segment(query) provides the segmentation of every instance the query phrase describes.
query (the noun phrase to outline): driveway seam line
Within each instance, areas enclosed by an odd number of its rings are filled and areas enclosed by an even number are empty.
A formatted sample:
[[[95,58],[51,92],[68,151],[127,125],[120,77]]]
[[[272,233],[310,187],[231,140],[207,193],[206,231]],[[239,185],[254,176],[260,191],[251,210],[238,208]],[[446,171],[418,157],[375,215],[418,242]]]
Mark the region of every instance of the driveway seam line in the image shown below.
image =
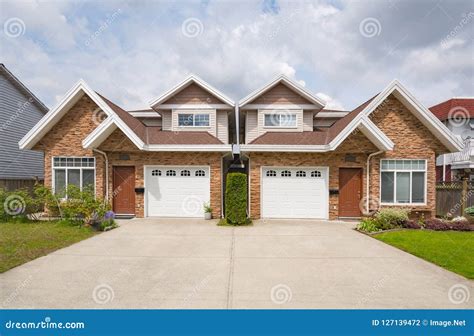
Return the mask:
[[[227,299],[226,308],[228,309],[232,308],[232,293],[233,283],[234,263],[234,254],[235,236],[234,234],[235,228],[232,228],[231,244],[230,251],[229,271],[228,278]]]

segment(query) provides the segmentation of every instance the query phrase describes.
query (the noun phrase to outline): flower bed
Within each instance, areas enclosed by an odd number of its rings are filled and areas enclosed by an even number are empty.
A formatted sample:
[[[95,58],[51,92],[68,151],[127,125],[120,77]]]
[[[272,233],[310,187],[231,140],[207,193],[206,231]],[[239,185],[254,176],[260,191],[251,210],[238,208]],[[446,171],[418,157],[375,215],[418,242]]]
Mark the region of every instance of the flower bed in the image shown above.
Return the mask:
[[[370,217],[363,218],[357,227],[357,230],[367,233],[377,233],[390,230],[399,229],[424,229],[438,231],[474,231],[474,223],[463,217],[458,217],[451,220],[435,218],[425,220],[422,216],[419,220],[410,220],[408,216],[409,210],[388,208],[379,211]]]

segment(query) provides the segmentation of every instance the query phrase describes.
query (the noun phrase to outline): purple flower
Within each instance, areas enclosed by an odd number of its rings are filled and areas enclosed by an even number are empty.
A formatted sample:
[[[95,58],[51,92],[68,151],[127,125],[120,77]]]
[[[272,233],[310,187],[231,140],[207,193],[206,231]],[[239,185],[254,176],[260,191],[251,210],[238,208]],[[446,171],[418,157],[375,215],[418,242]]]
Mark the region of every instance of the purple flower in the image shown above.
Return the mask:
[[[107,220],[114,219],[115,217],[115,213],[112,211],[107,211],[104,216],[105,219]]]

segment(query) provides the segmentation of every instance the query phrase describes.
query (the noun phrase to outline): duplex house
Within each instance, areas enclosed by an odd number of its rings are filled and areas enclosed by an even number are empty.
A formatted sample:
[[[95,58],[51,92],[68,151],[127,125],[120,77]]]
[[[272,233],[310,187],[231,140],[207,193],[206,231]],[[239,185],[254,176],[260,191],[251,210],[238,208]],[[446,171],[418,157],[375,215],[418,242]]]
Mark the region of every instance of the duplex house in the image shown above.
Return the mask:
[[[281,76],[247,96],[237,104],[221,92],[196,76],[191,76],[152,101],[149,108],[137,111],[125,111],[81,81],[68,92],[62,101],[43,118],[20,142],[20,147],[45,152],[45,184],[57,191],[72,183],[82,188],[92,184],[98,197],[109,198],[117,214],[141,217],[151,216],[202,217],[204,202],[209,202],[215,218],[223,215],[223,192],[225,177],[231,162],[239,154],[249,177],[249,215],[254,218],[309,218],[332,219],[344,217],[358,217],[363,213],[385,206],[402,206],[432,216],[435,204],[435,157],[440,154],[459,151],[462,144],[436,117],[413,97],[399,82],[395,81],[378,94],[351,111],[326,110],[324,102],[287,77]]]

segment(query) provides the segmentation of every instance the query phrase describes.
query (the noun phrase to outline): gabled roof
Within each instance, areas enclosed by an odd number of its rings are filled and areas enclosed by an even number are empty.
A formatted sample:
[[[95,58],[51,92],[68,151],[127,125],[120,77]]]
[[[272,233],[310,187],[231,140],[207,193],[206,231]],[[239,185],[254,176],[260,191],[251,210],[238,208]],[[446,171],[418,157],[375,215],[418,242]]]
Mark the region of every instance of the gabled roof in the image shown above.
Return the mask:
[[[210,93],[225,103],[233,107],[235,105],[234,101],[218,90],[197,76],[192,74],[184,80],[172,88],[165,92],[157,98],[150,102],[150,106],[153,107],[162,103],[167,100],[171,97],[184,89],[193,83],[197,85]]]
[[[11,72],[8,70],[4,64],[0,63],[0,72],[4,73],[5,77],[11,81],[13,85],[15,85],[25,96],[30,97],[32,98],[36,105],[43,113],[47,113],[49,109],[43,104],[39,98],[38,98]]]
[[[430,111],[439,119],[443,121],[454,118],[458,120],[462,118],[466,119],[469,118],[474,118],[474,97],[456,97],[430,107]]]
[[[392,141],[369,119],[370,114],[380,106],[387,97],[392,94],[404,104],[450,151],[455,152],[460,151],[463,146],[462,142],[448,130],[446,126],[439,121],[429,110],[416,100],[405,88],[400,82],[394,79],[384,90],[355,109],[318,135],[314,134],[309,135],[304,132],[300,135],[289,134],[285,136],[284,132],[276,134],[265,134],[255,140],[250,144],[241,146],[242,150],[269,151],[325,151],[334,150],[356,129],[360,130],[379,148],[383,150],[392,150],[394,146]],[[288,138],[288,143],[283,142]]]
[[[298,94],[305,98],[311,102],[321,107],[325,106],[326,102],[307,91],[303,86],[284,75],[280,75],[262,87],[254,91],[239,101],[239,106],[242,107],[249,103],[255,99],[271,89],[280,83],[286,86],[293,91]]]
[[[141,148],[144,144],[142,139],[143,135],[143,129],[126,116],[136,120],[126,112],[117,107],[117,106],[104,98],[91,89],[83,80],[80,80],[68,91],[61,101],[42,118],[19,142],[20,149],[31,149],[70,109],[83,95],[86,95],[97,104],[97,105],[107,116],[106,120],[100,124],[98,128],[102,126],[105,122],[112,123],[123,131],[137,147]]]
[[[459,151],[463,146],[462,142],[443,124],[406,89],[398,80],[394,80],[380,93],[370,100],[360,106],[348,115],[337,122],[330,128],[337,127],[342,128],[339,133],[337,128],[334,132],[337,133],[331,143],[332,145],[337,147],[343,140],[357,128],[361,120],[367,119],[374,110],[379,106],[392,94],[412,113],[435,135],[446,148],[453,152]]]
[[[230,145],[225,145],[218,139],[212,135],[206,132],[181,132],[177,134],[173,132],[162,131],[160,127],[147,127],[143,123],[126,111],[100,94],[94,91],[81,79],[66,94],[56,107],[49,111],[24,137],[19,143],[21,149],[31,149],[77,102],[81,98],[86,94],[106,114],[107,118],[98,125],[82,142],[83,147],[92,149],[97,147],[118,128],[141,150],[152,151],[231,151]]]

